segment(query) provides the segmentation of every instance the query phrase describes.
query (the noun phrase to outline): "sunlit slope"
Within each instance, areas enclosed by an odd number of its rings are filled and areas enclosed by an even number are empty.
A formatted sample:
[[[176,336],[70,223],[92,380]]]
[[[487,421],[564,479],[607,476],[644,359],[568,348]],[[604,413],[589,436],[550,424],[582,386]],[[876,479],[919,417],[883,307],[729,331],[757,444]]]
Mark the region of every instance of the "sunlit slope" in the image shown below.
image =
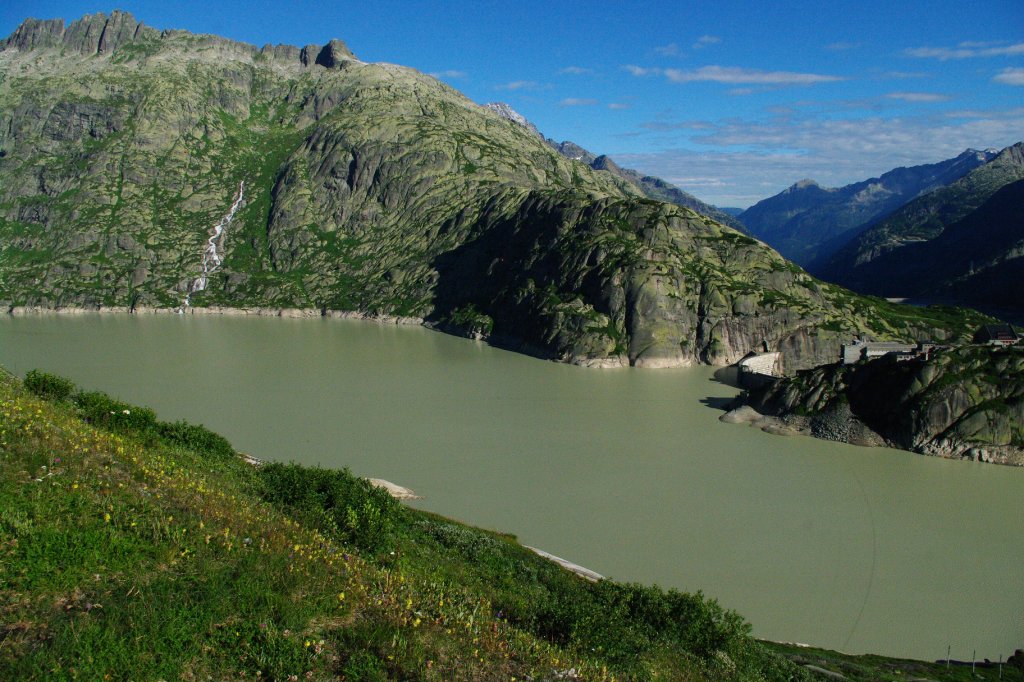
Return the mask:
[[[833,360],[841,343],[856,335],[884,338],[949,337],[971,331],[962,316],[925,311],[904,312],[818,282],[764,245],[684,208],[643,199],[631,184],[560,155],[540,138],[428,76],[396,65],[361,63],[338,40],[322,47],[254,47],[214,37],[144,28],[125,13],[89,16],[64,28],[62,22],[27,22],[5,42],[0,55],[0,301],[7,306],[178,308],[200,270],[207,242],[241,190],[244,200],[222,240],[223,260],[211,271],[207,287],[189,298],[193,306],[304,308],[418,317],[445,329],[489,335],[495,342],[580,364],[668,366],[732,362],[752,350],[781,350],[789,369]]]

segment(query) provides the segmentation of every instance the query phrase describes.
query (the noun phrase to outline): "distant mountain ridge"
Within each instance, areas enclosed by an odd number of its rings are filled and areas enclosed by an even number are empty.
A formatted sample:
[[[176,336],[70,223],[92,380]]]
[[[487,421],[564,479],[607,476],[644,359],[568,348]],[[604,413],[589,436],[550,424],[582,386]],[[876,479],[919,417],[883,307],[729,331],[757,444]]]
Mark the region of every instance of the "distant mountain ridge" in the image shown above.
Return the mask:
[[[739,218],[751,234],[777,249],[782,255],[806,267],[816,261],[821,261],[874,222],[918,196],[947,185],[995,157],[995,150],[978,150],[968,149],[955,158],[932,164],[897,168],[879,176],[838,188],[824,188],[811,179],[801,180],[775,196],[763,200],[741,213]]]
[[[864,293],[887,296],[931,299],[957,303],[996,313],[1008,312],[1024,317],[1024,305],[1019,294],[1024,290],[1024,143],[1018,143],[1003,150],[993,159],[951,184],[912,201],[863,233],[833,255],[821,268],[831,280]]]
[[[536,126],[506,103],[499,102],[484,104],[485,107],[541,136],[551,147],[567,158],[584,163],[595,170],[607,172],[634,185],[650,198],[688,208],[745,233],[749,232],[736,216],[704,202],[661,178],[645,175],[635,170],[621,167],[606,155],[597,155],[571,141],[558,142],[550,138],[545,138]]]

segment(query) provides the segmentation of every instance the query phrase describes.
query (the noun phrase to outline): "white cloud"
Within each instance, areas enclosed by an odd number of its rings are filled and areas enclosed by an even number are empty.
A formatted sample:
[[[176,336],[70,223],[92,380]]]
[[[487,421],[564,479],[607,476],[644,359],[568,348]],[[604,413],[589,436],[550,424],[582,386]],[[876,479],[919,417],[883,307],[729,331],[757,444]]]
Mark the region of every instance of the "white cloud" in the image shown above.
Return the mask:
[[[732,119],[727,121],[679,122],[656,121],[644,125],[645,135],[654,138],[666,151],[640,154],[609,151],[620,165],[664,178],[686,190],[692,187],[701,199],[720,206],[745,206],[781,191],[800,178],[811,177],[826,186],[840,186],[879,175],[895,167],[919,165],[954,157],[967,148],[1004,147],[1020,141],[1024,124],[1024,107],[990,111],[966,111],[957,119],[942,115],[891,118],[886,116],[856,117],[823,120],[817,116],[779,116],[766,121]]]
[[[467,76],[465,72],[457,70],[446,70],[438,72],[432,72],[428,75],[438,79],[461,79]]]
[[[612,102],[607,105],[609,109],[616,110],[623,110],[631,108],[631,105],[627,103],[616,102]]]
[[[721,42],[721,38],[716,36],[708,35],[703,35],[692,45],[692,49],[701,49],[708,46],[716,44]]]
[[[907,55],[912,57],[937,59],[941,61],[979,57],[1010,56],[1024,55],[1024,42],[1005,45],[999,45],[994,43],[962,42],[954,48],[942,47],[929,47],[909,48],[904,51]]]
[[[911,103],[929,103],[944,102],[950,100],[950,96],[936,93],[916,92],[895,92],[884,95],[886,98],[900,100]]]
[[[709,65],[694,70],[664,69],[664,74],[669,80],[679,83],[702,81],[709,81],[730,84],[798,85],[807,85],[845,80],[841,77],[820,74],[779,71],[767,71],[737,67],[726,67],[715,65]]]
[[[1024,107],[1017,107],[1017,108],[1002,110],[980,110],[976,109],[949,111],[944,114],[948,118],[981,118],[985,119],[1008,118],[1024,117]]]
[[[1015,68],[1011,67],[1004,69],[997,75],[993,78],[994,81],[1006,84],[1020,86],[1024,86],[1024,68]]]
[[[860,43],[844,41],[839,41],[826,45],[824,49],[831,51],[843,51],[855,49],[860,47]]]
[[[649,68],[632,65],[626,65],[622,68],[638,78],[649,75],[658,75],[662,73],[662,70],[657,68]]]
[[[573,106],[592,106],[598,104],[598,100],[589,98],[566,98],[560,101],[559,105],[564,107]]]
[[[592,69],[576,66],[569,66],[559,70],[559,74],[581,75],[594,73]]]
[[[679,46],[675,43],[670,43],[670,44],[653,48],[654,52],[662,56],[675,56],[680,53]]]
[[[912,79],[927,78],[931,76],[931,74],[924,72],[887,71],[889,72],[880,73],[879,78],[886,79]]]
[[[512,91],[519,90],[534,90],[541,89],[543,86],[539,83],[535,81],[525,80],[518,80],[496,86],[496,89],[501,90],[508,90]]]

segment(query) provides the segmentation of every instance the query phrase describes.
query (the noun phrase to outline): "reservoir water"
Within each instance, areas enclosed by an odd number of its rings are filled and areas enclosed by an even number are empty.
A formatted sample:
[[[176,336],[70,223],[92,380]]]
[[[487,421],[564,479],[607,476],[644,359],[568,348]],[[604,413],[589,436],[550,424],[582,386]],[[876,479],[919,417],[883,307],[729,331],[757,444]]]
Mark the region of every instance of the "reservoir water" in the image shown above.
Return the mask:
[[[359,475],[389,479],[426,497],[416,505],[476,525],[514,533],[521,540],[613,578],[703,592],[747,617],[759,637],[821,645],[854,653],[871,652],[931,659],[977,655],[994,659],[1024,645],[1024,469],[937,459],[893,450],[862,448],[797,437],[772,436],[748,427],[719,423],[717,406],[735,390],[714,381],[710,368],[671,370],[593,370],[545,362],[419,328],[330,319],[301,320],[191,316],[45,315],[0,319],[0,363],[20,376],[33,367],[60,373],[87,387],[155,408],[161,418],[198,421],[227,436],[239,449],[261,458],[349,468]]]

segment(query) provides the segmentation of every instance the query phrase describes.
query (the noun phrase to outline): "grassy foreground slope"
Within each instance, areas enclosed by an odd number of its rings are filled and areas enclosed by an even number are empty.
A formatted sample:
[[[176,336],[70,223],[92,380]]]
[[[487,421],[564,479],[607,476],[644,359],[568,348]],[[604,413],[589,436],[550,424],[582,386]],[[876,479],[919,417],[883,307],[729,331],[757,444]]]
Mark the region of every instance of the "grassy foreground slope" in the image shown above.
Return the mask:
[[[158,421],[151,410],[121,403],[101,393],[77,391],[69,381],[31,372],[24,384],[0,370],[0,680],[136,679],[553,680],[812,680],[837,672],[852,680],[1024,680],[1024,670],[956,667],[762,643],[751,638],[743,618],[700,596],[607,581],[592,584],[531,553],[509,536],[483,531],[405,507],[351,474],[279,464],[251,467],[220,437],[202,427]]]
[[[808,673],[754,641],[743,618],[698,595],[609,582],[590,583],[529,552],[508,536],[485,532],[406,507],[347,473],[276,464],[255,468],[243,462],[223,439],[201,427],[159,422],[151,410],[118,402],[101,393],[83,393],[58,378],[31,372],[27,383],[42,399],[5,373],[0,384],[0,679],[343,679],[347,680],[676,679],[806,679]]]

